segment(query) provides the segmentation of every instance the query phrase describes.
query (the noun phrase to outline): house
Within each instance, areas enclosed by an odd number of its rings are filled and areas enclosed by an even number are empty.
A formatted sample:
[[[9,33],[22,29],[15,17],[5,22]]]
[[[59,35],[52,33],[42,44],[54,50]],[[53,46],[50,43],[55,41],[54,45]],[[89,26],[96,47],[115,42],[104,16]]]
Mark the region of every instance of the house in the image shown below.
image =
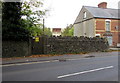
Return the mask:
[[[60,36],[62,32],[62,29],[60,28],[51,28],[52,35],[55,36]]]
[[[103,3],[98,4],[98,7],[84,6],[82,8],[74,23],[74,36],[78,36],[78,37],[80,36],[93,37],[97,36],[102,37],[107,39],[110,46],[116,46],[120,44],[120,23],[117,22],[120,22],[120,17],[118,15],[119,11],[118,13],[118,9],[115,9],[107,8],[107,3],[105,2],[101,2]]]

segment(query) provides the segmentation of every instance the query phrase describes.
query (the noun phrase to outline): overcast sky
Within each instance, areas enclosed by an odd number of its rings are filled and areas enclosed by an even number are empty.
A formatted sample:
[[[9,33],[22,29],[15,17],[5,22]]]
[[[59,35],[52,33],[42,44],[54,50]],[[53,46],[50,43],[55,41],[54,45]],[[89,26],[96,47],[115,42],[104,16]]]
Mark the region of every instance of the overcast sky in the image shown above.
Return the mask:
[[[84,6],[92,6],[97,7],[97,5],[101,2],[105,2],[109,3],[107,5],[108,8],[113,8],[118,9],[118,4],[119,0],[44,0],[44,4],[45,8],[49,9],[50,10],[45,19],[45,26],[52,28],[65,28],[67,25],[72,24],[73,24],[80,11],[83,5]]]

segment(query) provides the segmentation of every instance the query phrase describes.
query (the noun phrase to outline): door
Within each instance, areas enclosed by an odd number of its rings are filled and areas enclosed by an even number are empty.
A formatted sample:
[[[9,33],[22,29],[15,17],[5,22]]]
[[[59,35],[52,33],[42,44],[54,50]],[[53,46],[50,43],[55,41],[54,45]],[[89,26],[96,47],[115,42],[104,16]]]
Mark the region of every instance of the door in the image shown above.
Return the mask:
[[[106,36],[106,37],[108,41],[109,46],[112,46],[112,36]]]

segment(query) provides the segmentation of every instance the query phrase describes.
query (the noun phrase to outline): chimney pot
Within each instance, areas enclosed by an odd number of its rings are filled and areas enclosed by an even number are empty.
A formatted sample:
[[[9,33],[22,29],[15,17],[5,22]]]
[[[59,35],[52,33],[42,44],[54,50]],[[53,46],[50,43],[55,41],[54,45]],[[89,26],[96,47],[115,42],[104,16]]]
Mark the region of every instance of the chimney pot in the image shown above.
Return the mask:
[[[103,9],[107,8],[107,2],[102,2],[98,4],[98,8],[105,8]]]

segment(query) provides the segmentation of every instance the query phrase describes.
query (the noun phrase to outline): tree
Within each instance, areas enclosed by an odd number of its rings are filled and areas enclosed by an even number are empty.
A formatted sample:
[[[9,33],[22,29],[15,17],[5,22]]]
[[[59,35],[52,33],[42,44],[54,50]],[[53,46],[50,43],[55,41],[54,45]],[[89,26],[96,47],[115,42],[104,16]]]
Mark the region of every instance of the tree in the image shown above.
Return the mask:
[[[45,28],[45,32],[44,30],[45,35],[50,36],[52,36],[52,31],[51,33],[50,28]]]
[[[0,27],[2,27],[2,1],[0,1]],[[0,38],[2,41],[2,28],[0,28]]]
[[[36,27],[32,28],[32,36],[39,36],[43,35],[43,28],[40,28],[44,26],[41,24],[37,24]],[[52,34],[52,33],[49,28],[45,27],[44,30],[44,35],[51,36]]]
[[[73,25],[70,24],[70,25],[66,27],[62,33],[62,36],[73,36],[74,32],[74,28]]]
[[[41,22],[41,17],[42,19],[44,15],[45,17],[45,13],[49,10],[46,10],[42,8],[43,4],[41,1],[33,0],[28,1],[30,2],[25,1],[24,3],[23,1],[22,8],[22,13],[24,17],[25,17],[27,18],[23,19],[23,23],[26,29],[30,32],[31,36],[37,36],[42,35],[43,31],[42,33],[43,24]]]
[[[74,34],[74,27],[72,27],[69,31],[68,36],[73,36]]]
[[[4,39],[7,40],[22,40],[20,39],[25,40],[29,37],[29,33],[26,29],[22,28],[21,22],[22,24],[21,17],[21,5],[23,5],[19,2],[2,2],[2,37],[4,41]]]
[[[15,39],[17,40],[26,39],[32,36],[37,36],[42,34],[43,33],[42,30],[43,24],[42,26],[41,19],[44,15],[45,17],[45,12],[48,11],[41,8],[43,4],[42,2],[35,0],[29,0],[31,1],[27,2],[26,1],[22,3],[20,2],[3,2],[2,5],[2,26],[3,30],[2,28],[3,35],[2,33],[3,39],[11,39],[15,40]],[[23,18],[24,17],[26,18]]]

